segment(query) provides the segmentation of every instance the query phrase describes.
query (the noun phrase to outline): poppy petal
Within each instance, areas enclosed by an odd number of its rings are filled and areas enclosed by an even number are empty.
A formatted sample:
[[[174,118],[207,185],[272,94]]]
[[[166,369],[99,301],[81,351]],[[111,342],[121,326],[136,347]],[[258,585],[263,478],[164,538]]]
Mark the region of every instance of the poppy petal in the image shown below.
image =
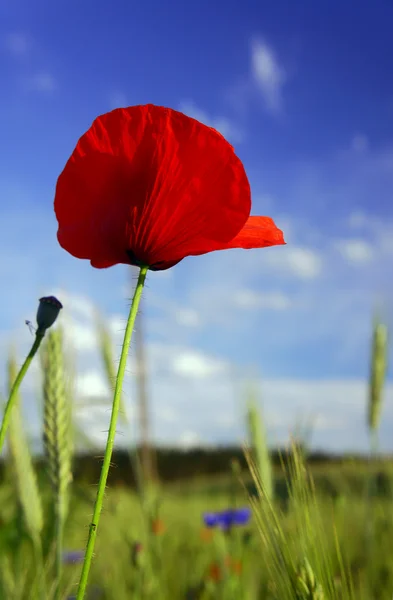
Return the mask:
[[[56,186],[55,209],[59,224],[57,237],[61,246],[77,258],[90,259],[93,265],[101,268],[111,266],[120,262],[130,262],[125,251],[128,243],[125,225],[128,213],[128,198],[124,191],[123,182],[126,176],[127,163],[106,154],[85,155],[77,161],[69,161],[59,178]],[[112,209],[116,198],[116,210]]]
[[[147,105],[114,110],[97,118],[79,141],[57,182],[55,200],[55,210],[59,225],[58,238],[63,248],[78,258],[89,258],[93,266],[103,268],[117,263],[146,264],[158,269],[169,268],[188,255],[202,254],[210,251],[212,244],[224,245],[235,237],[246,222],[251,208],[250,187],[244,168],[232,147],[218,132],[179,112],[158,106]]]
[[[273,220],[269,217],[261,216],[250,216],[241,231],[229,242],[221,244],[214,243],[209,251],[218,250],[222,250],[234,248],[241,248],[245,249],[260,248],[285,244],[283,233],[275,224]]]

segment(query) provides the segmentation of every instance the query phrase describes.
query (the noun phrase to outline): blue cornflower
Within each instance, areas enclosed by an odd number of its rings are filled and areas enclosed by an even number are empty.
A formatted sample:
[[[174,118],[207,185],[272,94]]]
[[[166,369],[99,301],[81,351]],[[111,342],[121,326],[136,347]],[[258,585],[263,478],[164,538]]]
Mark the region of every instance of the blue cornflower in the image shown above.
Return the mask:
[[[204,513],[203,518],[205,525],[210,528],[215,526],[221,527],[224,531],[235,525],[243,525],[247,524],[251,516],[251,509],[247,507],[236,509],[228,509],[220,512],[212,513]]]
[[[219,515],[218,513],[204,513],[203,518],[206,527],[210,528],[214,527],[218,525],[218,521]]]
[[[66,564],[70,564],[79,563],[83,561],[84,557],[84,551],[75,550],[73,551],[67,551],[63,552],[63,563]]]

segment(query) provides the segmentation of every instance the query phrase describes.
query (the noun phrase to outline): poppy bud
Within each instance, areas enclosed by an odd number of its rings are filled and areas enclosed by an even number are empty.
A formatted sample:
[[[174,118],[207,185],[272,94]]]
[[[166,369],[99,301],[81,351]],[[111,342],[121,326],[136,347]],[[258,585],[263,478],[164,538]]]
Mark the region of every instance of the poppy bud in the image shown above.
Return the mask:
[[[59,300],[53,296],[39,298],[41,299],[38,301],[40,302],[37,313],[36,319],[38,327],[37,333],[44,334],[46,330],[52,326],[55,322],[57,318],[60,311],[63,307]]]

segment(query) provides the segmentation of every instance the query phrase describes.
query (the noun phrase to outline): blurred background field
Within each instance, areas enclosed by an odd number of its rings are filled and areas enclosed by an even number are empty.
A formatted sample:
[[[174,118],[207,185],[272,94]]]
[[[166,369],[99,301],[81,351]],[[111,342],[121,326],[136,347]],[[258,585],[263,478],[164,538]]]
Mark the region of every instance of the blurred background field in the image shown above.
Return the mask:
[[[368,405],[365,409],[370,437],[370,455],[343,456],[311,451],[311,426],[294,428],[289,444],[279,449],[270,448],[256,390],[244,390],[245,446],[188,449],[154,448],[149,437],[148,401],[144,377],[139,377],[136,400],[140,419],[131,424],[123,404],[122,427],[142,427],[139,445],[114,453],[88,594],[88,598],[117,599],[258,599],[391,598],[393,583],[393,458],[378,456],[378,433],[381,416],[388,354],[386,325],[375,319],[371,348]],[[60,325],[49,331],[41,352],[42,455],[32,456],[19,405],[13,413],[8,439],[8,450],[1,466],[0,509],[0,597],[9,599],[72,598],[76,588],[101,462],[91,447],[74,453],[80,434],[73,413],[71,353],[65,352],[63,330]],[[100,317],[97,321],[97,338],[108,383],[113,383],[115,361],[108,328]],[[9,389],[18,368],[12,353],[8,362]],[[143,357],[143,336],[137,336],[136,356]],[[140,360],[139,369],[145,373],[146,363]]]
[[[35,300],[52,293],[63,302],[61,353],[55,338],[52,351],[67,359],[45,367],[43,356],[34,361],[22,385],[19,406],[0,465],[0,600],[71,599],[76,590],[109,420],[113,384],[135,272],[124,266],[99,271],[63,252],[57,241],[53,202],[55,182],[75,143],[97,115],[120,106],[150,103],[176,108],[218,130],[232,143],[250,178],[254,214],[269,214],[284,232],[287,246],[255,252],[231,251],[186,259],[169,271],[149,274],[127,369],[123,409],[89,589],[90,598],[150,600],[252,600],[321,599],[392,600],[393,514],[392,508],[393,384],[391,367],[373,403],[373,318],[377,308],[382,322],[392,328],[393,196],[392,78],[391,73],[393,6],[388,2],[317,2],[201,0],[197,3],[166,2],[14,0],[0,2],[0,351],[2,401],[33,340],[24,319],[34,322]],[[206,530],[203,517],[206,512],[250,505],[258,490],[240,445],[248,441],[266,490],[247,524],[233,527],[233,538],[216,528]],[[315,483],[316,501],[297,459],[291,463],[291,436]],[[98,309],[112,349],[109,361],[96,325]],[[253,394],[259,416],[250,423],[248,401]],[[295,471],[288,486],[280,461]],[[386,348],[385,366],[392,365],[392,344]]]

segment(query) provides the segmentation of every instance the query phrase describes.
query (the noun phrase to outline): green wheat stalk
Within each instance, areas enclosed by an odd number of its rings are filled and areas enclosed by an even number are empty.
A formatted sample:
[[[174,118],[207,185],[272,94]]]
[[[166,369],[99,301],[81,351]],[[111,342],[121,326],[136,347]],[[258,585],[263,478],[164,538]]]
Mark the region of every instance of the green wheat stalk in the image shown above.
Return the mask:
[[[264,563],[268,569],[268,573],[277,593],[282,600],[296,597],[296,588],[294,584],[296,571],[296,564],[289,545],[288,545],[283,527],[283,520],[281,512],[264,493],[264,485],[255,459],[250,450],[246,447],[244,453],[248,467],[257,491],[257,497],[249,497],[253,511],[258,532],[260,536],[264,558]]]
[[[375,317],[372,340],[371,365],[369,383],[369,395],[368,402],[367,421],[370,437],[370,445],[373,452],[377,451],[378,443],[378,433],[381,417],[383,394],[387,371],[388,335],[387,326]]]
[[[60,599],[60,589],[62,573],[62,560],[64,527],[68,512],[69,498],[69,485],[72,479],[72,439],[71,406],[66,390],[65,375],[65,364],[63,348],[63,331],[58,328],[50,331],[45,345],[41,353],[41,364],[43,375],[44,422],[43,441],[48,473],[53,495],[55,516],[55,534],[56,556],[55,563],[57,584],[55,597]]]
[[[116,380],[115,360],[113,352],[112,342],[110,333],[103,319],[97,311],[96,314],[96,327],[100,352],[104,367],[105,372],[110,389],[112,390]],[[129,423],[122,395],[120,401],[120,408],[119,417],[127,426]]]
[[[296,600],[326,600],[326,597],[321,586],[317,580],[314,572],[306,557],[302,559],[296,574]]]
[[[272,503],[263,491],[263,483],[255,461],[249,450],[245,448],[245,455],[258,495],[250,498],[258,531],[261,539],[264,564],[268,572],[270,584],[273,588],[273,599],[278,600],[321,600],[325,598],[338,598],[335,588],[334,576],[335,572],[333,560],[337,561],[339,565],[344,595],[349,600],[355,600],[350,573],[343,560],[340,546],[336,545],[334,557],[330,551],[326,541],[326,533],[322,513],[318,505],[314,485],[307,475],[303,454],[296,444],[293,444],[287,479],[287,486],[290,499],[288,510],[292,525],[290,533],[284,529],[287,518],[279,504]]]
[[[253,452],[255,464],[258,471],[262,486],[263,492],[269,500],[273,500],[274,488],[274,483],[273,479],[271,458],[267,442],[266,429],[255,398],[254,394],[250,395],[247,412],[247,420],[249,436],[249,442]]]
[[[379,447],[379,429],[381,418],[383,399],[383,394],[387,371],[388,341],[388,330],[386,325],[376,315],[374,318],[371,353],[368,402],[367,411],[367,422],[370,444],[370,462],[375,460],[377,456]],[[376,477],[370,469],[368,480],[367,493],[367,509],[369,514],[367,519],[366,532],[366,545],[369,558],[367,562],[368,568],[368,583],[371,587],[373,557],[375,546],[375,540],[373,532],[374,528],[374,517],[372,507],[372,499],[375,492],[376,482]]]
[[[44,522],[42,504],[30,451],[23,426],[20,405],[19,392],[16,397],[16,402],[9,421],[9,446],[10,456],[15,474],[15,483],[18,491],[18,495],[25,523],[33,544],[41,586],[41,593],[45,598],[45,589],[42,544],[41,536]],[[11,353],[8,360],[8,390],[12,389],[18,372],[17,365],[14,357]]]
[[[2,559],[0,563],[1,583],[2,583],[1,588],[4,594],[4,598],[12,599],[16,597],[17,589],[14,572],[12,568],[10,556],[3,551]]]

